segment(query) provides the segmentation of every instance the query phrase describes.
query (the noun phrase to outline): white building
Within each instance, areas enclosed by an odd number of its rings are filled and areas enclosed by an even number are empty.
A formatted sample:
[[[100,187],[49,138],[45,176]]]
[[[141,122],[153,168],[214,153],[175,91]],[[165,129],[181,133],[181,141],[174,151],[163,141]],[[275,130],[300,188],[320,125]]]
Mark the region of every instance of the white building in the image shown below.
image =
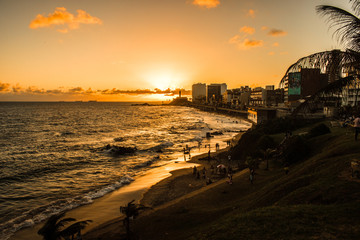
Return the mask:
[[[195,102],[199,102],[206,101],[206,84],[201,83],[197,83],[192,85],[192,101]]]

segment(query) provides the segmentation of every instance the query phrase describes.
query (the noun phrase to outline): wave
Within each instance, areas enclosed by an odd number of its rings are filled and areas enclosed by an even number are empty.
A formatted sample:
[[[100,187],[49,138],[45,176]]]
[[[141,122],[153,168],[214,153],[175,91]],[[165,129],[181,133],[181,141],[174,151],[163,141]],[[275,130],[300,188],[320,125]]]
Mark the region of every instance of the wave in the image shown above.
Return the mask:
[[[134,179],[129,176],[124,176],[118,181],[112,184],[106,186],[98,190],[94,191],[88,193],[83,196],[79,196],[74,198],[69,198],[52,202],[47,205],[42,206],[31,210],[24,213],[22,215],[8,221],[0,225],[0,239],[6,240],[10,238],[13,234],[21,229],[25,228],[30,227],[47,219],[51,216],[57,214],[61,212],[70,210],[78,207],[84,205],[92,203],[94,199],[104,196],[104,195],[132,182]]]
[[[26,171],[15,173],[15,174],[2,177],[0,177],[0,182],[7,181],[20,181],[20,182],[28,180],[34,178],[40,177],[45,175],[48,174],[60,172],[64,172],[70,170],[76,169],[86,164],[90,164],[90,161],[86,160],[84,161],[68,161],[51,165],[47,164],[46,166],[43,166]]]
[[[133,169],[136,169],[148,167],[150,166],[155,162],[159,160],[160,160],[160,156],[157,156],[153,158],[152,159],[141,163],[134,166]]]
[[[146,151],[152,151],[157,152],[169,147],[173,146],[174,144],[174,143],[170,141],[165,141],[167,142],[163,142],[153,147],[151,147],[147,149],[144,150]]]

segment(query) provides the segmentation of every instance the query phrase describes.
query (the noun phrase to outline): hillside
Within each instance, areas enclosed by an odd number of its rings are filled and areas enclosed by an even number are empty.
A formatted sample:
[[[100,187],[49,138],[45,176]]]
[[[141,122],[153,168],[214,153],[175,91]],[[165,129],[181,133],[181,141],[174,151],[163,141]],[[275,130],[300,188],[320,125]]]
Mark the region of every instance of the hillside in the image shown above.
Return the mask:
[[[360,181],[351,177],[350,166],[350,161],[355,158],[360,158],[360,143],[353,140],[352,129],[344,128],[331,128],[331,133],[307,139],[307,143],[310,147],[308,157],[301,161],[289,166],[289,174],[285,174],[281,163],[276,159],[270,160],[270,170],[264,170],[264,162],[256,172],[254,184],[250,185],[248,169],[238,173],[234,177],[234,183],[230,185],[223,181],[215,186],[209,186],[202,189],[196,194],[192,194],[164,207],[143,215],[135,221],[134,230],[141,239],[302,239],[359,239],[360,233]],[[294,135],[306,132],[317,124],[293,131]],[[282,138],[283,134],[270,136],[278,141]]]

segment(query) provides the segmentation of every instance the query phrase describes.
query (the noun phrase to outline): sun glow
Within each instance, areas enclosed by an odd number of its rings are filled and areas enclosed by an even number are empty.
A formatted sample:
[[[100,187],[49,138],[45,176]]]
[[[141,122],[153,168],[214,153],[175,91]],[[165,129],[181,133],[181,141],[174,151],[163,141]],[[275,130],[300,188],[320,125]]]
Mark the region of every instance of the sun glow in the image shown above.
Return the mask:
[[[150,83],[153,88],[158,88],[156,89],[164,90],[169,88],[172,89],[179,88],[182,83],[184,79],[184,78],[181,74],[175,73],[169,70],[167,71],[155,71],[151,72],[145,76],[145,79]]]

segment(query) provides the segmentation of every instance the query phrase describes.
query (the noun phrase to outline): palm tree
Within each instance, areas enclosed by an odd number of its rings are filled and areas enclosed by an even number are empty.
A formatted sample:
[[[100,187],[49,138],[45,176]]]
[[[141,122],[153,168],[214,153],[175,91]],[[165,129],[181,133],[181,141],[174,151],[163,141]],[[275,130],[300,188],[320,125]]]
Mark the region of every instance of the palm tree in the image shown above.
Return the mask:
[[[125,206],[120,206],[120,212],[124,214],[125,214],[125,218],[123,221],[126,230],[127,236],[128,240],[129,239],[131,238],[130,221],[131,219],[135,219],[139,214],[140,211],[145,209],[149,209],[150,208],[140,204],[136,204],[132,203],[136,200],[133,200],[130,202]]]
[[[75,235],[77,235],[77,239],[81,239],[81,230],[85,228],[87,224],[91,222],[91,220],[80,221],[75,223],[64,229],[63,228],[67,223],[72,222],[77,220],[73,218],[67,218],[61,219],[66,214],[63,212],[64,213],[57,214],[50,217],[44,225],[38,232],[39,235],[43,236],[43,240],[60,240],[61,238],[68,239],[74,239]]]
[[[307,101],[299,108],[309,107],[308,104],[310,102],[314,103],[320,99],[322,99],[330,94],[339,96],[342,92],[343,87],[352,85],[356,88],[358,76],[360,75],[360,0],[349,0],[352,12],[333,6],[325,5],[320,5],[316,7],[317,13],[322,16],[325,17],[330,26],[330,29],[335,29],[333,36],[338,39],[339,43],[343,45],[345,50],[335,50],[316,53],[302,58],[288,68],[283,78],[280,83],[280,87],[284,87],[285,80],[288,74],[288,73],[298,71],[299,68],[319,68],[324,72],[328,73],[330,77],[330,83],[335,83],[320,91],[308,101]],[[346,78],[342,78],[342,72],[346,72],[349,76]]]

